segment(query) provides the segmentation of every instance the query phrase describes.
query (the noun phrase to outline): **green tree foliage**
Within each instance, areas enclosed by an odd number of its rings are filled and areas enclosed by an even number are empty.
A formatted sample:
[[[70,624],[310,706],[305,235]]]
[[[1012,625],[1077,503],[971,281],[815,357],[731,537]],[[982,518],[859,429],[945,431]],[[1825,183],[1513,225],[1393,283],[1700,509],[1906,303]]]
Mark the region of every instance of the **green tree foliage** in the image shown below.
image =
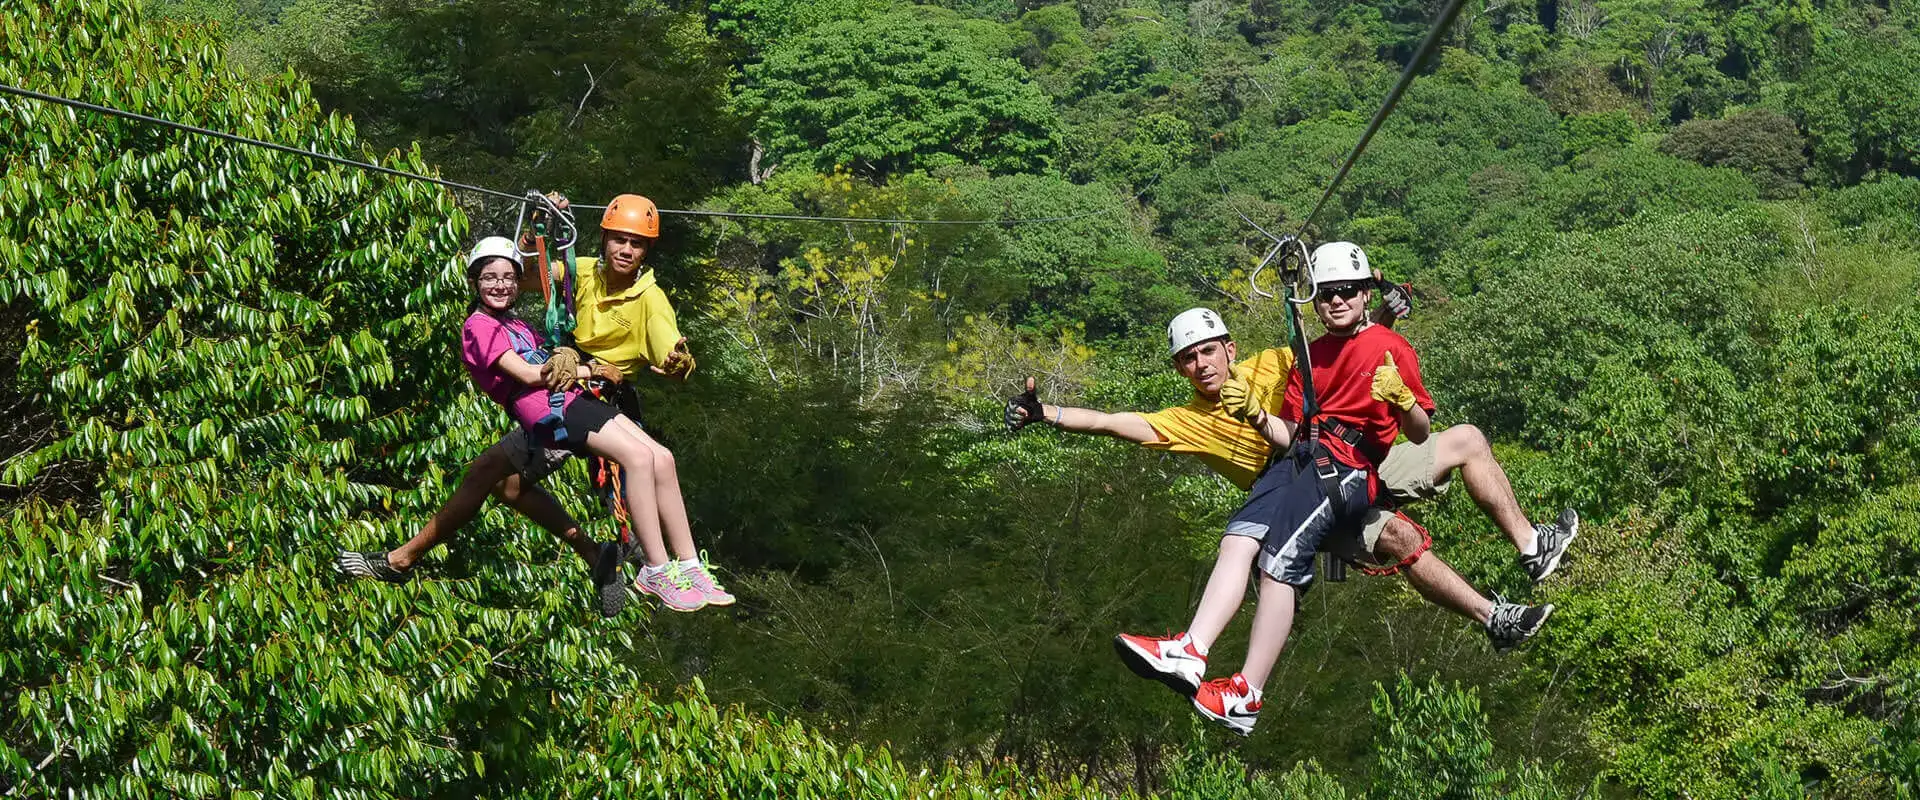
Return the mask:
[[[928,226],[673,219],[652,257],[703,365],[687,386],[642,382],[648,428],[676,449],[696,530],[744,601],[732,613],[587,621],[579,568],[503,508],[491,508],[410,587],[341,586],[320,577],[333,548],[389,546],[413,531],[504,421],[450,365],[451,331],[464,307],[449,257],[481,228],[423,189],[10,101],[0,108],[8,171],[0,187],[0,365],[16,421],[0,455],[0,792],[152,795],[1057,796],[1159,791],[1175,797],[1913,797],[1915,561],[1920,200],[1911,152],[1915,14],[1903,4],[1631,0],[1473,5],[1309,234],[1360,241],[1389,276],[1415,281],[1420,312],[1401,328],[1421,350],[1446,423],[1487,431],[1531,516],[1575,505],[1587,531],[1551,583],[1528,587],[1507,544],[1464,490],[1414,510],[1474,585],[1561,609],[1526,654],[1495,659],[1479,634],[1390,580],[1358,579],[1309,596],[1253,738],[1233,744],[1192,720],[1186,701],[1129,677],[1104,644],[1114,630],[1158,630],[1186,620],[1237,492],[1183,458],[1045,431],[996,437],[998,398],[1035,374],[1045,399],[1113,409],[1158,409],[1189,397],[1158,348],[1159,327],[1179,307],[1217,305],[1249,349],[1279,341],[1281,307],[1251,298],[1245,274],[1270,245],[1239,217],[1294,231],[1426,28],[1430,4],[1209,0],[1161,4],[728,0],[704,6],[188,0],[166,12],[218,23],[250,80],[227,72],[204,29],[151,26],[115,0],[12,0],[5,22],[6,79],[344,153],[407,145],[389,161],[511,190],[538,183],[590,203],[636,189],[677,207],[884,217],[1074,217],[1034,226]],[[289,64],[359,125],[319,115]],[[549,484],[588,518],[577,469]],[[1213,651],[1225,666],[1245,647],[1237,625]]]
[[[715,708],[696,688],[668,702],[633,688],[631,633],[587,623],[575,566],[516,537],[500,539],[503,519],[493,511],[435,577],[405,588],[340,584],[323,576],[333,549],[394,542],[445,495],[442,470],[495,436],[500,413],[467,391],[452,357],[452,332],[465,301],[454,256],[467,239],[464,219],[439,190],[8,99],[0,132],[7,167],[0,218],[6,329],[26,332],[6,391],[13,408],[29,403],[49,428],[36,438],[10,440],[5,481],[25,491],[7,498],[0,544],[0,785],[28,796],[552,796],[1084,796],[1083,789],[1030,782],[1011,767],[912,769],[882,751],[836,745],[803,728]],[[9,2],[0,16],[0,80],[358,156],[355,130],[338,115],[321,115],[299,82],[250,83],[222,64],[217,44],[188,27],[147,23],[125,2]],[[50,482],[78,471],[96,480],[74,492]],[[393,166],[425,171],[417,153],[388,158]]]
[[[1744,172],[1754,181],[1763,197],[1778,198],[1791,197],[1802,188],[1801,176],[1806,167],[1805,143],[1791,119],[1770,110],[1752,109],[1721,120],[1694,120],[1678,126],[1659,146],[1662,152],[1709,166],[1727,166]]]
[[[738,99],[739,110],[753,120],[753,135],[765,145],[771,164],[828,172],[837,165],[851,166],[865,173],[887,173],[965,163],[976,163],[996,172],[1044,172],[1054,163],[1059,122],[1051,106],[1010,57],[1011,44],[998,29],[966,24],[946,13],[907,8],[863,21],[831,22],[782,41],[765,52],[765,60],[748,68]]]
[[[1791,107],[1809,136],[1816,164],[1841,181],[1852,182],[1885,170],[1911,175],[1915,165],[1913,153],[1920,152],[1920,91],[1912,77],[1920,70],[1920,38],[1894,25],[1866,35],[1839,32],[1816,48],[1814,58],[1789,95]]]

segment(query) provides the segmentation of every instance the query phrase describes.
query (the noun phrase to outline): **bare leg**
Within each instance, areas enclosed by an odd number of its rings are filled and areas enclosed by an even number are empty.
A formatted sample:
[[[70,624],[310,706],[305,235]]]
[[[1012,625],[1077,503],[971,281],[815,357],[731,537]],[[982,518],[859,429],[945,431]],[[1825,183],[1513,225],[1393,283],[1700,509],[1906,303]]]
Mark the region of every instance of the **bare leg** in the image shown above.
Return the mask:
[[[659,522],[666,541],[674,556],[683,561],[697,559],[698,551],[693,540],[678,477],[673,454],[630,419],[621,414],[613,422],[645,445],[652,457],[653,471],[652,491],[659,511]],[[648,491],[645,484],[629,483],[633,491]]]
[[[1256,690],[1262,689],[1288,638],[1295,613],[1298,591],[1294,586],[1278,582],[1269,576],[1262,575],[1260,597],[1256,610],[1245,664],[1241,673],[1249,685]]]
[[[387,554],[388,563],[398,570],[410,569],[422,556],[444,540],[450,538],[476,516],[492,488],[513,471],[507,459],[490,450],[473,460],[454,493],[417,534],[400,547]]]
[[[1492,607],[1491,601],[1480,594],[1436,554],[1429,551],[1402,570],[1410,584],[1425,598],[1436,605],[1485,624]],[[1417,552],[1423,544],[1423,537],[1413,525],[1396,515],[1388,520],[1375,549],[1375,556],[1384,564],[1397,564]]]
[[[1517,550],[1523,554],[1534,548],[1536,533],[1520,506],[1504,470],[1497,461],[1485,436],[1478,428],[1471,425],[1457,425],[1436,434],[1434,481],[1442,481],[1453,469],[1458,469],[1470,495],[1476,503],[1507,535]]]
[[[586,445],[594,453],[617,462],[625,474],[631,489],[651,486],[654,480],[653,455],[643,442],[631,436],[627,430],[616,424],[611,424],[587,435]],[[633,490],[626,492],[629,519],[648,565],[657,567],[666,564],[668,559],[655,492]]]
[[[1219,554],[1188,632],[1196,649],[1205,655],[1242,605],[1252,564],[1261,547],[1260,540],[1244,536],[1230,535],[1222,537]]]
[[[597,546],[581,534],[576,523],[551,495],[537,485],[528,483],[515,473],[507,459],[490,450],[474,460],[452,496],[414,537],[388,555],[388,562],[397,569],[409,569],[434,546],[450,538],[477,515],[489,491],[558,538],[591,564],[597,555]]]

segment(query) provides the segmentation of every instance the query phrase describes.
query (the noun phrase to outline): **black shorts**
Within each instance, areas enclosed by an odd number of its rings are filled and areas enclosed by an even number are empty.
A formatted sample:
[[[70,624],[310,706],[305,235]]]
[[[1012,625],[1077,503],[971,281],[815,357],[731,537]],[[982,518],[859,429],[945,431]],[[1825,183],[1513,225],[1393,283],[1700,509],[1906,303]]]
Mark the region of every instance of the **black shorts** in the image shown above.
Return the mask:
[[[1305,589],[1314,579],[1315,554],[1329,538],[1359,531],[1370,503],[1369,472],[1333,461],[1340,497],[1329,499],[1310,459],[1295,452],[1276,457],[1256,482],[1247,501],[1232,517],[1224,533],[1261,539],[1263,547],[1256,566],[1277,581]]]
[[[568,404],[563,417],[568,439],[560,445],[576,455],[587,456],[586,441],[588,434],[599,432],[620,413],[613,406],[587,395],[582,394]]]

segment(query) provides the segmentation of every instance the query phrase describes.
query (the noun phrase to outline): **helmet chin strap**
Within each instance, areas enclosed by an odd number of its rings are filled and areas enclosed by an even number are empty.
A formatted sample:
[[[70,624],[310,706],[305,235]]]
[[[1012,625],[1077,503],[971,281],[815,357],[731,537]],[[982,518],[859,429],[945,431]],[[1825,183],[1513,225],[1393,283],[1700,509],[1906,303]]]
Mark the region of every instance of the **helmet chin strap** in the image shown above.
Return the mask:
[[[1360,319],[1351,325],[1341,328],[1327,327],[1327,334],[1344,337],[1356,335],[1372,325],[1372,320],[1363,312]]]

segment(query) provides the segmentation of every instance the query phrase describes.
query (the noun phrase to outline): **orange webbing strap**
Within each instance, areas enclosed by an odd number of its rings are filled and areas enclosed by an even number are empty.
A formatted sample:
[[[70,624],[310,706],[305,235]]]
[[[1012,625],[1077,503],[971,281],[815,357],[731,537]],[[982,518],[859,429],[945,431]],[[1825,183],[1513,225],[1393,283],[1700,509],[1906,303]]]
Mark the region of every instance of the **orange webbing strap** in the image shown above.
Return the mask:
[[[636,546],[626,502],[626,481],[618,463],[610,459],[595,457],[598,466],[593,475],[593,484],[604,491],[604,498],[614,517],[618,538],[624,549],[629,550]]]
[[[544,229],[544,225],[536,226],[535,245],[540,282],[543,293],[543,302],[550,305],[552,301],[552,285]]]
[[[1401,569],[1411,566],[1432,548],[1432,538],[1428,530],[1416,522],[1407,517],[1403,512],[1395,512],[1395,516],[1418,530],[1422,537],[1422,543],[1415,551],[1391,567],[1375,568],[1360,566],[1362,573],[1371,576],[1391,576],[1399,573]]]

